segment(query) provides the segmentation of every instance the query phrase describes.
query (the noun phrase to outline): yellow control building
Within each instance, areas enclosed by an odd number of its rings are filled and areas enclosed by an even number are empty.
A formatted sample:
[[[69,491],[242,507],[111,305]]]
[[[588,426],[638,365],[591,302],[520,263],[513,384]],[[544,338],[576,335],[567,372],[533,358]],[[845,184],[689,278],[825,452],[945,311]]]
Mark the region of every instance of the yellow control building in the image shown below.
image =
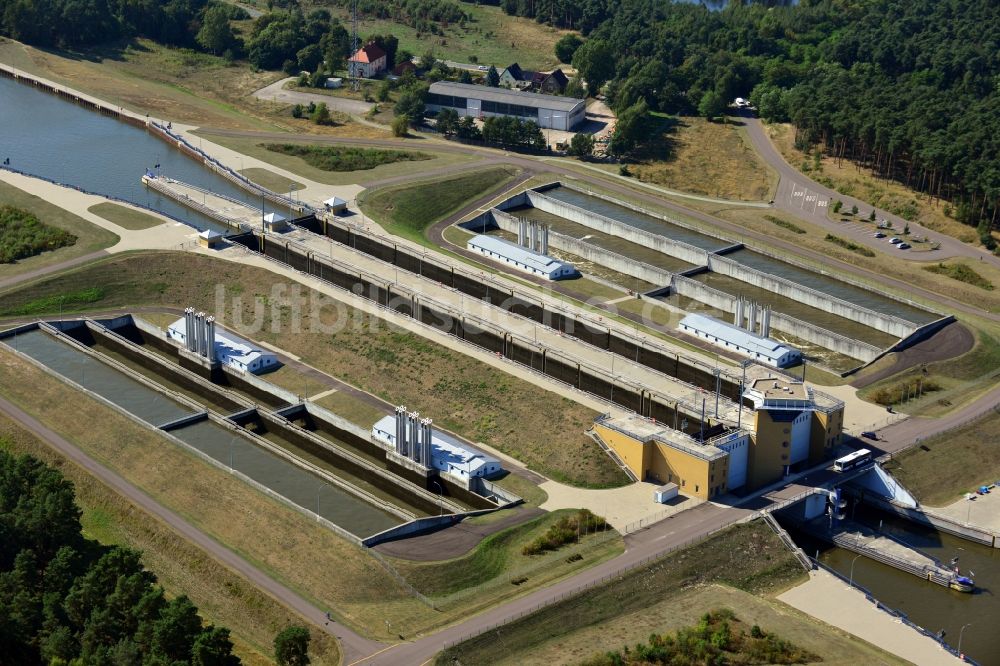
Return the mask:
[[[733,490],[753,490],[780,479],[793,468],[821,462],[833,447],[841,442],[843,422],[843,403],[810,390],[803,383],[785,378],[764,377],[751,380],[743,393],[746,417],[740,425],[704,441],[658,422],[636,415],[618,417],[602,416],[595,422],[594,431],[633,473],[637,478],[657,483],[677,483],[682,493],[703,499],[711,499]]]

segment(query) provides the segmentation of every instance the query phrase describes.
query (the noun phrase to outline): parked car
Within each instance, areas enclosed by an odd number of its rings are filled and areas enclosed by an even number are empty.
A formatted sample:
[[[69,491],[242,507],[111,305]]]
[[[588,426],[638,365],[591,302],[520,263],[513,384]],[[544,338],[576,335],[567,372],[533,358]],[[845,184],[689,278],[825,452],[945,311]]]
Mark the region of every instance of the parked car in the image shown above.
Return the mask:
[[[875,238],[879,238],[879,239],[887,237],[886,236],[886,234],[882,232],[876,232],[874,235]]]
[[[899,238],[897,237],[893,237],[888,241],[892,244],[898,244],[902,242],[903,241]]]
[[[480,71],[482,71],[487,72],[489,69],[489,67],[484,65],[480,65],[476,68]]]
[[[897,245],[897,249],[903,250],[910,249],[911,245],[905,242],[902,242]]]
[[[877,433],[873,431],[863,431],[861,434],[862,437],[870,440],[877,441],[878,439]]]

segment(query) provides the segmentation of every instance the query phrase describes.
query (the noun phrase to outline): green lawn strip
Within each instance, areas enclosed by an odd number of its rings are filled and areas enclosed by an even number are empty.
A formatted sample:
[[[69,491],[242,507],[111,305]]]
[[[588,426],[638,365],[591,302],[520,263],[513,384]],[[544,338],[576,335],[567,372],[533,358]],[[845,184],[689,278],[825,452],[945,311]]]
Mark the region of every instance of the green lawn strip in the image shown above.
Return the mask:
[[[947,276],[952,279],[972,285],[988,291],[994,290],[994,284],[982,276],[973,269],[964,264],[957,263],[951,264],[946,264],[942,262],[937,264],[923,267],[926,271]]]
[[[432,156],[422,152],[359,147],[355,146],[321,146],[290,143],[271,143],[263,145],[269,151],[303,159],[309,165],[321,170],[341,172],[367,170],[386,164],[401,162],[430,160]]]
[[[437,656],[436,663],[444,665],[459,662],[466,665],[493,663],[497,654],[504,654],[507,660],[519,654],[530,655],[533,648],[551,639],[570,636],[574,631],[612,620],[621,615],[641,610],[659,602],[667,592],[705,583],[723,583],[752,593],[763,593],[802,580],[805,575],[801,567],[777,536],[761,520],[731,527],[710,538],[625,573],[604,584],[548,606],[536,612],[443,651]]]
[[[89,207],[88,211],[97,215],[127,230],[141,230],[165,224],[164,220],[126,206],[110,202],[103,202]]]
[[[382,188],[363,194],[360,200],[363,211],[390,232],[421,244],[430,245],[424,234],[430,225],[459,209],[463,205],[489,192],[498,190],[516,178],[517,171],[509,168],[491,168],[435,181],[421,182],[404,186]]]
[[[301,183],[290,179],[266,169],[253,167],[240,170],[241,174],[255,183],[272,191],[280,193],[302,190],[305,186]]]
[[[959,499],[967,492],[971,492],[980,485],[994,482],[1000,478],[1000,458],[996,454],[997,443],[1000,438],[1000,413],[994,409],[985,416],[962,427],[921,441],[920,445],[894,457],[885,467],[923,503],[934,506],[941,506]]]

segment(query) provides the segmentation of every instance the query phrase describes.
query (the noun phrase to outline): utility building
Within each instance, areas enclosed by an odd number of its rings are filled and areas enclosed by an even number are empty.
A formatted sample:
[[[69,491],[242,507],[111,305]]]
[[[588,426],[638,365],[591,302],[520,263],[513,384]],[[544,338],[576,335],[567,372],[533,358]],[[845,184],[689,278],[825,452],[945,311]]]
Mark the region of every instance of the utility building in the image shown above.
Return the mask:
[[[465,446],[453,437],[434,430],[431,419],[421,419],[419,413],[406,411],[405,406],[398,406],[394,415],[385,416],[374,425],[371,432],[373,438],[391,446],[396,454],[412,461],[425,468],[432,469],[454,477],[466,485],[471,477],[487,478],[502,472],[502,466],[498,460]]]
[[[538,251],[524,247],[496,236],[484,235],[476,235],[467,242],[467,249],[493,260],[513,267],[519,270],[551,280],[559,280],[577,275],[577,271],[572,264],[558,260]]]
[[[753,360],[778,368],[793,366],[801,363],[802,355],[799,350],[767,337],[770,329],[770,309],[759,308],[754,304],[749,304],[748,315],[750,330],[724,322],[709,316],[698,314],[687,314],[678,325],[678,329],[718,346],[749,356]],[[737,304],[737,318],[744,312],[743,306],[745,302],[741,300]]]
[[[761,377],[752,379],[743,393],[744,400],[752,404],[752,412],[739,428],[716,428],[703,435],[683,425],[676,429],[648,418],[632,415],[614,418],[606,415],[595,420],[594,431],[616,454],[638,479],[659,483],[677,483],[680,492],[707,500],[734,490],[754,490],[777,480],[788,474],[794,466],[819,463],[840,442],[843,423],[843,403],[810,390],[803,383],[785,378]]]
[[[570,131],[585,120],[585,101],[580,99],[467,84],[440,81],[433,83],[430,87],[426,102],[427,110],[435,112],[447,108],[456,110],[459,115],[480,118],[492,116],[511,116],[534,121],[539,127]]]
[[[227,332],[218,330],[215,323],[215,318],[203,312],[197,312],[192,308],[187,308],[184,316],[167,327],[166,336],[182,345],[182,350],[193,356],[201,357],[208,364],[214,367],[219,363],[242,372],[257,374],[277,369],[280,364],[275,354],[254,346],[248,342]]]

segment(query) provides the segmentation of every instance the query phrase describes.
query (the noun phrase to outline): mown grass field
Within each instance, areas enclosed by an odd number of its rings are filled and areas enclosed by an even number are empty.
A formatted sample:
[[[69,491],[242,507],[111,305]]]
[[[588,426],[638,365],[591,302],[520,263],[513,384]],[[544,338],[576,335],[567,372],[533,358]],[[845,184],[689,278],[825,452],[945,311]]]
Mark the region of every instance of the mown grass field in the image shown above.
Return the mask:
[[[370,19],[362,16],[359,22],[360,35],[391,33],[399,39],[399,49],[409,51],[419,56],[430,50],[440,59],[466,63],[472,62],[474,58],[484,65],[494,64],[499,71],[516,61],[524,68],[537,70],[554,68],[559,64],[554,54],[554,43],[569,31],[559,30],[525,18],[508,16],[499,7],[462,2],[459,7],[473,18],[464,28],[458,25],[449,26],[443,35],[420,33],[412,27],[387,20]],[[348,11],[331,8],[332,13],[350,26]]]
[[[1000,413],[995,409],[984,417],[958,429],[922,441],[918,446],[894,457],[885,467],[925,505],[942,506],[957,500],[980,485],[993,482],[1000,477],[1000,456],[998,450],[1000,439]]]
[[[535,660],[543,647],[556,641],[564,645],[574,645],[576,632],[593,627],[603,627],[619,618],[644,612],[679,593],[708,583],[719,583],[755,594],[764,594],[804,580],[805,574],[790,552],[764,523],[758,520],[748,524],[734,526],[713,537],[631,571],[604,584],[552,605],[471,640],[446,649],[437,656],[436,663],[442,665],[458,662],[466,665],[507,663],[514,664]],[[620,648],[621,636],[608,634]],[[588,650],[583,656],[589,656],[594,650]],[[574,660],[562,658],[563,664]]]
[[[777,174],[760,159],[741,130],[737,119],[728,123],[712,122],[696,117],[669,119],[660,135],[630,169],[639,180],[677,190],[713,197],[737,200],[768,201],[777,185]]]
[[[122,205],[110,202],[104,202],[89,207],[88,211],[105,219],[124,229],[131,230],[141,230],[164,224],[164,220],[138,210]]]
[[[516,177],[517,171],[509,167],[487,169],[427,182],[419,182],[403,186],[382,188],[364,193],[360,200],[362,210],[391,233],[426,245],[429,241],[425,237],[426,229],[435,222],[458,210],[462,205],[490,192],[498,190]]]
[[[975,286],[986,291],[994,291],[994,284],[982,276],[974,269],[964,263],[956,262],[951,262],[947,264],[941,262],[934,265],[925,267],[924,270],[934,273],[944,275],[954,280]]]
[[[76,241],[71,245],[22,259],[12,264],[0,264],[0,280],[65,261],[109,247],[118,242],[118,236],[101,228],[66,210],[0,180],[0,205],[8,205],[31,212],[44,224],[59,229],[76,236]]]
[[[597,415],[594,411],[417,335],[390,328],[377,319],[346,307],[339,313],[329,306],[323,308],[318,319],[336,333],[313,331],[306,320],[297,330],[292,320],[294,288],[277,275],[261,269],[189,254],[166,252],[128,254],[104,260],[86,268],[36,282],[15,291],[0,293],[0,316],[28,313],[58,312],[61,304],[64,312],[140,306],[194,307],[213,312],[223,325],[294,354],[303,360],[393,404],[403,404],[431,417],[445,429],[500,450],[554,480],[585,487],[611,487],[626,484],[628,479],[585,433]],[[319,295],[302,288],[303,297],[327,304]],[[255,310],[260,314],[253,328]],[[80,290],[82,284],[95,286]]]
[[[536,586],[546,584],[620,554],[624,549],[623,540],[611,529],[606,533],[583,535],[578,543],[571,543],[555,551],[541,555],[527,556],[522,554],[523,547],[540,536],[563,516],[576,515],[574,510],[558,510],[489,536],[466,555],[449,560],[426,563],[394,558],[390,562],[418,591],[431,597],[441,598],[483,585],[490,586],[475,594],[492,596],[496,600],[511,596],[529,580]],[[526,580],[518,585],[511,583],[522,577]]]
[[[311,165],[300,157],[273,152],[265,148],[266,142],[251,138],[226,136],[214,133],[210,130],[196,130],[195,134],[209,141],[226,147],[319,183],[334,185],[357,184],[364,186],[385,179],[412,174],[415,168],[413,164],[406,162],[385,164],[361,171],[341,172],[324,170]],[[417,149],[432,156],[432,159],[420,163],[419,167],[421,171],[437,169],[448,166],[472,161],[476,157],[458,154],[434,152],[433,146],[416,145],[400,138],[398,148],[404,150]],[[290,135],[287,143],[309,146],[307,138]]]

